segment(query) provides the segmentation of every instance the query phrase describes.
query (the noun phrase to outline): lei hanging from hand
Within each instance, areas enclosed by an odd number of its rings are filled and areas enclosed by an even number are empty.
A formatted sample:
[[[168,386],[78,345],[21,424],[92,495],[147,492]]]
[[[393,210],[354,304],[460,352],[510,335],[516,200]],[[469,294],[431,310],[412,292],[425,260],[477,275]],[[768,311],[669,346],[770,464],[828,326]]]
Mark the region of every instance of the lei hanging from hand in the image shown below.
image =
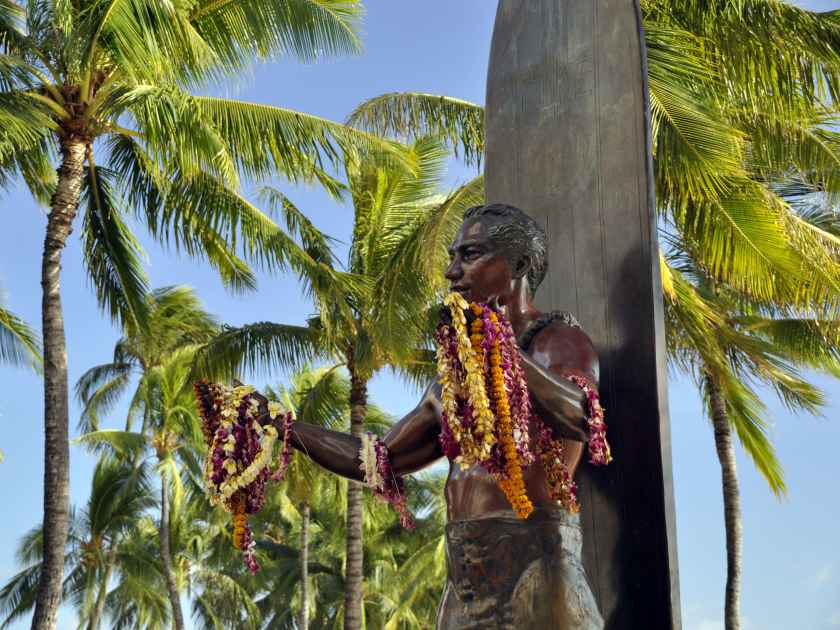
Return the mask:
[[[254,574],[260,569],[254,554],[255,544],[251,530],[247,523],[248,515],[256,514],[265,504],[265,487],[268,480],[281,480],[289,464],[291,456],[291,430],[293,418],[290,412],[283,412],[280,403],[268,402],[266,410],[252,387],[243,385],[229,387],[201,381],[194,385],[202,424],[202,430],[208,450],[204,466],[205,489],[212,505],[220,505],[233,515],[233,546],[243,552],[245,565]],[[282,446],[274,452],[282,434]]]
[[[389,503],[395,508],[399,515],[401,525],[409,530],[415,527],[414,522],[406,502],[404,480],[402,476],[395,475],[392,470],[388,450],[384,442],[372,433],[364,433],[361,437],[361,445],[359,453],[360,467],[363,473],[365,485],[369,487],[377,497]]]
[[[532,413],[529,393],[520,360],[516,338],[510,323],[487,305],[469,304],[459,293],[451,293],[444,301],[449,313],[448,322],[442,322],[436,331],[438,373],[442,391],[442,426],[440,440],[444,454],[465,470],[479,463],[495,478],[519,518],[527,518],[534,508],[525,490],[522,470],[538,458],[545,472],[551,496],[570,512],[578,512],[577,489],[566,464],[562,439],[556,439],[548,426]],[[597,393],[586,380],[577,376],[568,376],[583,391],[586,399],[590,462],[606,465],[611,459],[603,416]],[[530,443],[529,422],[535,423],[537,437],[535,446]]]

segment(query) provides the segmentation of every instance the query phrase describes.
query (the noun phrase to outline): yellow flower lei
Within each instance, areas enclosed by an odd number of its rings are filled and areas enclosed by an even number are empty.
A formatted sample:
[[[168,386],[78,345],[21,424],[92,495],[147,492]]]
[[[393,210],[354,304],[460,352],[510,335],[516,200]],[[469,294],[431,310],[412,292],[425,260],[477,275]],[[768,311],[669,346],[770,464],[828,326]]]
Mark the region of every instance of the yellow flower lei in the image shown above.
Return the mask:
[[[472,322],[468,333],[465,310],[471,307],[460,294],[452,293],[443,301],[452,314],[452,327],[457,343],[458,358],[464,370],[462,383],[453,373],[445,348],[438,347],[437,361],[443,408],[449,418],[458,418],[457,396],[462,395],[473,409],[474,425],[467,431],[457,422],[451,422],[449,426],[454,438],[459,443],[460,453],[454,460],[463,470],[487,460],[498,441],[505,459],[505,477],[497,479],[518,517],[525,519],[534,509],[527,496],[513,432],[513,421],[502,366],[500,340],[494,339],[489,352],[491,393],[487,391],[484,368],[485,358],[483,320],[479,317]],[[478,317],[483,312],[479,306],[473,306],[472,310]],[[491,395],[496,409],[496,417],[490,405]],[[497,315],[491,314],[492,322],[498,323]]]
[[[462,469],[466,469],[490,456],[491,450],[496,443],[495,426],[495,419],[490,406],[484,382],[483,366],[483,350],[480,345],[474,346],[467,331],[467,323],[464,311],[470,306],[461,295],[453,292],[447,296],[444,302],[452,314],[452,327],[456,334],[459,359],[465,370],[464,387],[467,399],[473,409],[475,416],[475,424],[471,432],[456,435],[461,447],[461,453],[456,460]],[[447,362],[441,359],[441,353],[438,353],[443,389],[442,394],[444,407],[452,418],[456,417],[457,407],[452,375]]]

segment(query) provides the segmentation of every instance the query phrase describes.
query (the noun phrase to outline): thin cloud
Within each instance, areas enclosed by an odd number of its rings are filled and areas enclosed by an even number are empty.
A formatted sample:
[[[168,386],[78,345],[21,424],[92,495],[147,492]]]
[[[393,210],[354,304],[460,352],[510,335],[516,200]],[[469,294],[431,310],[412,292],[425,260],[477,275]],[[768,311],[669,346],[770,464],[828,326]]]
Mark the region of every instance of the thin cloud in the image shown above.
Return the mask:
[[[817,590],[829,584],[833,579],[833,565],[825,565],[816,573],[809,580],[812,590]]]

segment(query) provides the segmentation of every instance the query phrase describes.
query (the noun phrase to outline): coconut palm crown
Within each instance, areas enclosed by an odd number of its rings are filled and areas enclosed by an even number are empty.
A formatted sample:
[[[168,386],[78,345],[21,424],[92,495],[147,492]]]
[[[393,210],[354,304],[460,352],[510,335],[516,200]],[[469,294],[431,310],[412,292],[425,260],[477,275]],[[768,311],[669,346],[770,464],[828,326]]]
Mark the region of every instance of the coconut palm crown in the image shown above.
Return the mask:
[[[360,49],[356,29],[361,10],[360,0],[110,0],[0,0],[0,186],[22,178],[36,199],[49,206],[42,262],[45,413],[45,572],[32,626],[53,629],[60,597],[62,552],[68,528],[68,399],[66,349],[59,279],[62,253],[82,203],[81,234],[86,267],[101,306],[115,319],[145,323],[144,298],[147,289],[137,242],[129,229],[128,212],[164,244],[207,260],[233,289],[253,286],[254,279],[247,260],[273,268],[289,263],[289,256],[272,223],[240,194],[240,181],[276,175],[320,182],[335,193],[335,185],[322,166],[341,152],[377,142],[329,121],[281,108],[195,94],[195,89],[243,70],[255,59],[284,54],[306,60]]]

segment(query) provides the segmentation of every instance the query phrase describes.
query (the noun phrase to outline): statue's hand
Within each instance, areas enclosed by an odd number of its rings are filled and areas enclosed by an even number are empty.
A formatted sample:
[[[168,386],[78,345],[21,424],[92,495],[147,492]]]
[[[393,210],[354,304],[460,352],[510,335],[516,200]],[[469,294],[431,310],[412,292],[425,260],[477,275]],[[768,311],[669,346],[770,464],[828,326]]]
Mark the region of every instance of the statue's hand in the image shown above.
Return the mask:
[[[502,305],[499,301],[499,296],[493,296],[488,303],[488,306],[495,311],[505,319],[508,319],[508,310],[506,305]]]
[[[264,425],[271,421],[268,410],[268,406],[269,400],[256,389],[254,389],[250,394],[250,396],[258,401],[259,409],[259,422]],[[234,386],[241,386],[244,384],[237,379],[233,379]]]

